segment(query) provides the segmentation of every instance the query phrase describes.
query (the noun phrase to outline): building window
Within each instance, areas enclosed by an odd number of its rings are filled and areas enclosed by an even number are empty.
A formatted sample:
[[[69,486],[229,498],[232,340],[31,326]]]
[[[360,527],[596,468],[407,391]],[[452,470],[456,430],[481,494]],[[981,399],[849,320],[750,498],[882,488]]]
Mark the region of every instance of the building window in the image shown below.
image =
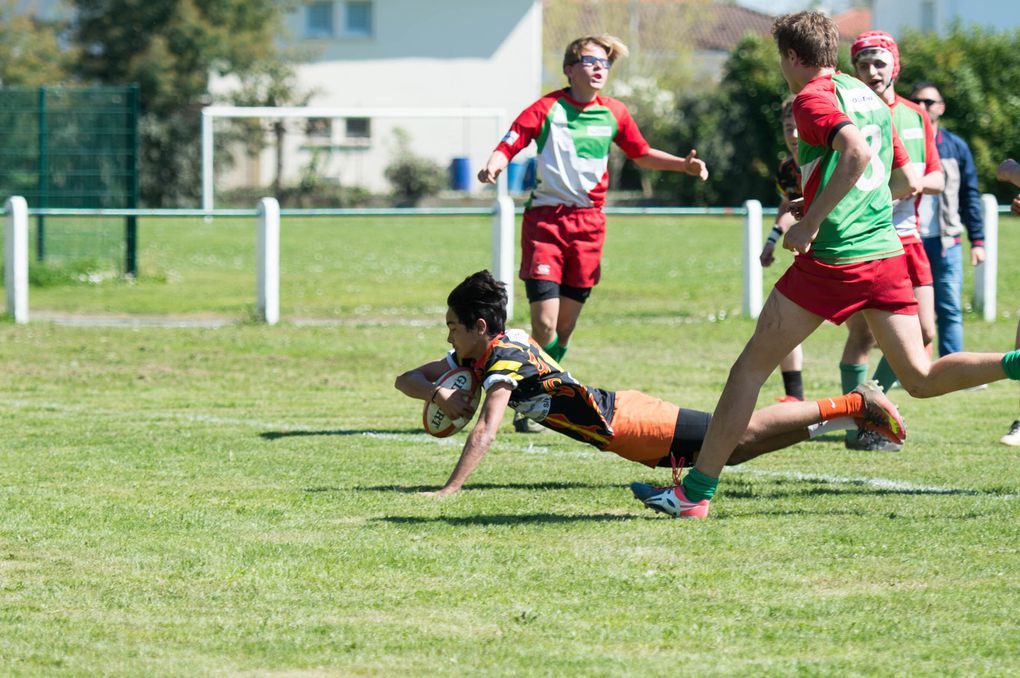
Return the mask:
[[[334,2],[330,1],[326,2],[310,2],[305,7],[305,38],[329,38],[334,36]]]
[[[373,35],[373,2],[369,0],[345,0],[344,5],[344,36],[369,37]]]
[[[306,135],[310,140],[317,141],[330,141],[332,138],[332,120],[327,118],[309,118],[306,123]]]
[[[359,143],[368,143],[371,137],[371,127],[369,118],[347,118],[345,121],[345,139],[350,142],[351,141]]]

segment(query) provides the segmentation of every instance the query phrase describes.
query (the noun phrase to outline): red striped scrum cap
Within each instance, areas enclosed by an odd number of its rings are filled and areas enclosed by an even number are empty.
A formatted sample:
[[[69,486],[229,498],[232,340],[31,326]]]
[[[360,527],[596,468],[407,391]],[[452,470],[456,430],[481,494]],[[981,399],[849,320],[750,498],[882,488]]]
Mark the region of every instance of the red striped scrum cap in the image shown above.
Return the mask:
[[[889,34],[883,31],[868,31],[859,35],[851,46],[851,57],[852,61],[856,62],[858,55],[864,51],[874,49],[879,49],[887,51],[892,55],[893,69],[892,74],[892,79],[897,79],[900,69],[900,59],[897,45],[893,37]]]

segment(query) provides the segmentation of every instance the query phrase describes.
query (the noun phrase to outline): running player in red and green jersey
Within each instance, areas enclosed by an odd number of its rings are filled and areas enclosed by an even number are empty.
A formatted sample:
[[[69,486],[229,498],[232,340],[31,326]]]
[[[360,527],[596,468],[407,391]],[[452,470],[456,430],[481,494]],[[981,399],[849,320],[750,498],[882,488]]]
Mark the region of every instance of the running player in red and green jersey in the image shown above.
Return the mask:
[[[681,467],[684,459],[696,459],[710,417],[708,413],[683,408],[634,390],[612,391],[585,385],[566,372],[521,329],[506,329],[506,288],[486,270],[468,277],[447,296],[447,341],[454,347],[444,359],[428,362],[399,376],[394,386],[412,398],[435,401],[451,418],[470,414],[465,392],[437,387],[434,382],[449,369],[460,366],[472,368],[486,393],[476,424],[468,435],[460,458],[444,487],[428,495],[442,496],[458,491],[486,454],[509,407],[549,429],[645,466]],[[876,389],[864,385],[852,393],[812,402],[793,402],[774,405],[755,412],[729,464],[735,464],[833,430],[871,426],[898,417],[895,406]],[[896,435],[883,428],[885,435]]]
[[[756,330],[731,369],[694,467],[684,478],[681,486],[651,490],[646,485],[631,486],[636,496],[649,506],[679,517],[706,517],[722,471],[747,425],[762,385],[785,354],[809,336],[825,319],[838,324],[860,310],[906,391],[921,399],[1005,378],[1020,379],[1020,353],[954,353],[931,362],[923,347],[917,311],[901,245],[892,224],[892,197],[909,198],[920,192],[920,182],[896,136],[888,107],[861,81],[836,71],[839,32],[831,19],[818,11],[804,11],[776,18],[773,28],[783,75],[796,98],[793,108],[800,137],[798,158],[802,171],[805,200],[804,216],[785,233],[784,246],[800,253],[770,294],[759,317]]]
[[[914,167],[920,176],[924,194],[939,194],[944,189],[945,181],[935,141],[934,131],[928,116],[920,106],[897,94],[894,89],[900,66],[898,46],[890,35],[881,31],[869,31],[858,36],[851,48],[851,56],[857,77],[867,85],[890,107],[894,124]],[[935,299],[932,271],[918,229],[921,208],[931,211],[931,202],[919,195],[913,200],[903,200],[893,206],[893,224],[901,240],[907,260],[907,266],[917,301],[923,341],[929,354],[935,333]],[[844,389],[851,389],[866,379],[868,355],[875,342],[862,316],[854,316],[847,322],[849,333],[840,364],[841,379]],[[896,450],[885,441],[866,434],[863,438],[847,437],[848,448],[868,450]],[[883,357],[873,377],[886,391],[896,382],[896,375]]]
[[[602,209],[608,184],[608,162],[611,145],[615,142],[634,163],[645,169],[683,172],[704,180],[709,176],[705,164],[692,149],[686,159],[649,147],[623,102],[601,95],[614,62],[628,53],[626,46],[615,37],[604,35],[579,38],[566,48],[562,67],[570,86],[546,95],[521,112],[477,176],[482,183],[492,183],[515,155],[534,141],[537,145],[536,184],[523,215],[520,279],[524,280],[531,313],[532,335],[555,360],[562,359],[585,301],[601,276],[600,264],[605,234],[605,216]]]

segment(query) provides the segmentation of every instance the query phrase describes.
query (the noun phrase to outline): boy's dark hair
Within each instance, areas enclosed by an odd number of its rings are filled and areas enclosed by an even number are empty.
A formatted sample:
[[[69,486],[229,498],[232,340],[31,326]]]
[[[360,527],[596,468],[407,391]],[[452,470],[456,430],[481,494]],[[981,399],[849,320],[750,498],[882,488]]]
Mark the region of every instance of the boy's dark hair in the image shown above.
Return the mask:
[[[920,90],[928,88],[933,88],[937,90],[942,97],[941,88],[934,82],[926,80],[923,80],[915,83],[912,87],[910,94],[908,98],[913,99]]]
[[[781,55],[785,55],[791,48],[807,66],[837,68],[839,37],[838,29],[832,19],[819,11],[803,11],[778,17],[773,23],[772,33]]]
[[[453,289],[448,296],[447,303],[461,323],[470,328],[474,326],[479,317],[486,321],[489,336],[494,336],[505,331],[506,318],[507,296],[504,283],[495,279],[488,270],[482,270],[471,275]]]

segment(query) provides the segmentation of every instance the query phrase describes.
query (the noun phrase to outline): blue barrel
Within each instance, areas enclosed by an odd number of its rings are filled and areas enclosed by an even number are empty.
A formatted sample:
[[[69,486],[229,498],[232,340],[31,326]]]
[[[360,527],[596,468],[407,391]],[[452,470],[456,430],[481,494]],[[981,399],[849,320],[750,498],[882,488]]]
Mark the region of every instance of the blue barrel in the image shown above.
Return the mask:
[[[524,188],[525,163],[515,162],[511,162],[507,168],[507,179],[509,192],[514,193],[518,193],[523,192]]]
[[[470,160],[466,157],[456,157],[451,161],[450,170],[450,185],[453,190],[466,191],[470,190],[472,183]]]
[[[536,157],[530,157],[525,164],[525,170],[522,176],[522,182],[523,190],[531,190],[535,188],[537,184],[536,177],[537,168],[536,167]]]

